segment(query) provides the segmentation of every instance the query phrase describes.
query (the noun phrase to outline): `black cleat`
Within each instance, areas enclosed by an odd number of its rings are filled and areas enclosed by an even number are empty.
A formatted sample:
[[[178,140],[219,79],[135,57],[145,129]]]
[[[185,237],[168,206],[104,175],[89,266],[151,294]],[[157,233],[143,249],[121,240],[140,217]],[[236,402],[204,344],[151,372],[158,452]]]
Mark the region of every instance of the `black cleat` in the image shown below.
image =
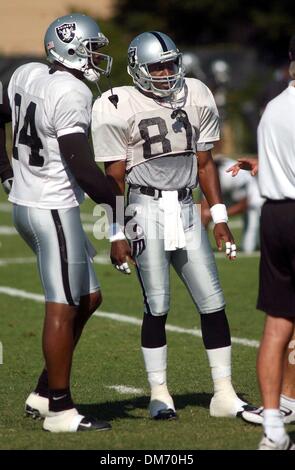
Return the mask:
[[[77,431],[104,431],[111,430],[111,424],[105,421],[100,421],[95,418],[85,417],[80,421]]]
[[[43,418],[40,413],[39,410],[33,408],[26,404],[25,407],[25,415],[26,417],[30,417],[35,420],[39,420],[43,419]]]
[[[256,412],[258,409],[259,408],[255,406],[250,404],[246,404],[244,405],[243,405],[241,410],[237,412],[236,416],[239,417],[243,418],[242,414],[244,411],[251,412]]]
[[[159,411],[158,414],[152,419],[159,420],[172,420],[177,419],[177,415],[175,411],[173,409],[169,408],[168,409],[164,409]]]

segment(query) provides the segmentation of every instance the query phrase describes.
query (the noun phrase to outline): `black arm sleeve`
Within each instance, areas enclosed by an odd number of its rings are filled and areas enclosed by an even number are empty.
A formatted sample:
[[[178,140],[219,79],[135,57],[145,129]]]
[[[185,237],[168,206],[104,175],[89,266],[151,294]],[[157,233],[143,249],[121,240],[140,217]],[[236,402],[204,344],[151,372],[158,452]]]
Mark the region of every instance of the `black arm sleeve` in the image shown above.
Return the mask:
[[[77,133],[73,134],[69,134],[58,138],[61,154],[80,187],[98,204],[104,203],[110,205],[113,211],[113,221],[121,222],[117,220],[116,207],[116,196],[107,178],[97,165],[94,160],[88,140],[86,135],[82,133]]]
[[[0,178],[2,182],[8,179],[13,177],[13,171],[9,161],[6,149],[5,125],[0,123]]]
[[[3,90],[2,103],[0,99],[0,178],[2,182],[9,178],[13,177],[13,173],[8,157],[6,149],[6,144],[5,123],[12,121],[11,120],[11,112],[6,88]]]
[[[2,125],[8,122],[11,122],[12,118],[11,114],[11,110],[9,100],[7,89],[8,88],[3,88],[3,90],[2,97],[0,94],[0,125]]]

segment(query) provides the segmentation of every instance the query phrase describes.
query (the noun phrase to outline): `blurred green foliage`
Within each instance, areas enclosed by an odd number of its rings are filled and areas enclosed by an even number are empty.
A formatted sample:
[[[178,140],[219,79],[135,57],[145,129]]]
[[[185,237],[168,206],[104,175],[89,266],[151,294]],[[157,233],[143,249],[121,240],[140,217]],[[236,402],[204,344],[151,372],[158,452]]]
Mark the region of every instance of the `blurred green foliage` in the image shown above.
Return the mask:
[[[164,31],[174,39],[181,50],[191,50],[197,52],[204,50],[209,51],[215,49],[227,51],[239,48],[241,65],[244,59],[243,50],[253,51],[258,60],[245,83],[240,83],[239,79],[234,79],[234,87],[227,92],[226,118],[230,123],[235,140],[235,153],[255,152],[256,142],[256,127],[258,123],[261,106],[259,100],[265,86],[271,78],[272,67],[287,57],[288,43],[291,34],[295,33],[295,0],[228,0],[223,2],[214,0],[156,0],[149,2],[142,0],[115,0],[115,15],[111,20],[103,21],[98,16],[97,20],[102,30],[110,40],[110,46],[104,51],[114,58],[111,81],[102,76],[99,85],[102,92],[113,86],[131,85],[132,81],[126,72],[128,44],[134,36],[144,31],[153,30]],[[265,72],[259,68],[260,64],[265,64],[269,67]],[[92,89],[95,99],[98,95],[97,89],[93,84]]]
[[[257,70],[252,70],[246,83],[240,83],[236,79],[236,85],[227,92],[226,118],[230,123],[235,142],[235,153],[256,152],[256,130],[261,110],[260,100],[265,86],[272,78],[272,67],[287,57],[289,37],[295,32],[294,18],[295,14],[295,2],[288,0],[229,0],[225,2],[213,0],[156,0],[150,3],[143,0],[115,0],[115,15],[111,21],[104,22],[97,18],[103,31],[110,39],[109,53],[114,57],[112,77],[113,86],[131,84],[131,80],[126,71],[128,45],[134,36],[148,30],[158,30],[166,32],[175,40],[181,50],[193,50],[199,52],[202,48],[227,50],[241,48],[241,64],[243,60],[243,49],[252,50],[257,59]],[[108,82],[102,78],[100,85],[103,91],[109,88]],[[265,64],[266,70],[259,69],[260,64]]]
[[[130,85],[132,81],[127,73],[127,50],[130,39],[127,33],[122,30],[114,21],[102,21],[98,19],[98,22],[102,31],[110,40],[110,45],[104,49],[104,52],[112,56],[114,60],[113,63],[111,77],[111,82],[103,76],[99,83],[101,90],[104,91],[110,88],[110,83],[114,86]],[[94,88],[94,94],[96,94],[95,86]]]
[[[115,0],[117,13],[115,19],[116,23],[122,30],[134,35],[145,30],[162,30],[170,34],[178,43],[188,45],[198,45],[222,43],[238,44],[255,48],[259,54],[270,61],[280,59],[283,53],[286,54],[290,35],[295,33],[294,19],[295,15],[295,4],[294,0],[203,0],[156,0],[152,2],[146,2],[146,0]]]

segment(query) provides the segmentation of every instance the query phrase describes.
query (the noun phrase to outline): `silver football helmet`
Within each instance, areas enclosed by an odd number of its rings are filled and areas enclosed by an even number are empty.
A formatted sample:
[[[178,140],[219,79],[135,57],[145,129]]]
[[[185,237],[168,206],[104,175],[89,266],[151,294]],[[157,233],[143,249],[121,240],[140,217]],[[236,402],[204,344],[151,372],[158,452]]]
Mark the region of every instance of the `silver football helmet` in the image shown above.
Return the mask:
[[[139,35],[133,39],[128,48],[128,64],[127,71],[132,78],[135,85],[142,90],[146,92],[150,92],[154,95],[161,97],[166,97],[176,92],[180,91],[183,86],[184,78],[184,69],[182,63],[182,55],[177,48],[175,44],[165,33],[156,32],[146,32]],[[162,64],[166,62],[172,62],[174,73],[166,76],[154,76],[150,73],[149,66],[156,64]]]
[[[56,61],[71,69],[79,70],[84,73],[84,77],[90,81],[97,81],[101,74],[109,76],[112,65],[112,57],[97,51],[110,43],[102,32],[96,22],[91,18],[85,15],[79,14],[71,14],[56,19],[48,28],[44,38],[44,43],[48,61],[52,63]]]

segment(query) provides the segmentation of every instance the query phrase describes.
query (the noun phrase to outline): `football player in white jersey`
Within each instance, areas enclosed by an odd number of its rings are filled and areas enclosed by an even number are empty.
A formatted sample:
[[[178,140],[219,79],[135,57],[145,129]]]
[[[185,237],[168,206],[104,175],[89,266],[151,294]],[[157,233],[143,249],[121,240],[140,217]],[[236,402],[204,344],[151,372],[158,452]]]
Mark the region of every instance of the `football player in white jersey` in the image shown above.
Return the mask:
[[[115,101],[107,91],[94,104],[92,115],[92,134],[96,161],[105,161],[106,174],[114,178],[124,195],[125,181],[129,185],[127,215],[131,219],[127,224],[144,298],[144,314],[141,338],[142,351],[151,391],[150,416],[156,419],[172,419],[176,417],[174,402],[168,390],[166,377],[167,351],[165,324],[169,308],[169,269],[171,264],[187,288],[200,314],[203,339],[211,368],[214,385],[214,395],[210,404],[210,416],[234,417],[248,406],[236,395],[231,382],[231,341],[229,328],[224,309],[225,303],[219,281],[213,253],[192,198],[192,190],[199,183],[209,203],[215,224],[214,233],[218,249],[225,243],[228,259],[234,259],[236,255],[234,240],[228,228],[226,209],[222,202],[217,171],[211,156],[213,142],[219,140],[219,116],[211,91],[201,81],[194,79],[185,79],[181,54],[174,43],[166,34],[159,32],[146,32],[133,39],[128,50],[128,71],[135,85],[114,88]]]
[[[82,82],[84,78],[94,81],[99,79],[100,74],[110,74],[112,58],[102,53],[100,48],[107,45],[108,41],[94,20],[85,15],[74,14],[59,18],[50,25],[45,35],[45,49],[50,66],[39,63],[29,63],[18,68],[11,78],[6,96],[1,107],[1,177],[13,206],[13,216],[17,230],[36,254],[40,276],[45,296],[45,318],[43,336],[43,348],[46,365],[40,377],[35,391],[30,394],[26,402],[26,411],[28,415],[44,417],[43,429],[53,432],[74,432],[82,430],[107,430],[111,428],[109,423],[80,415],[72,401],[70,389],[70,374],[73,351],[85,324],[102,300],[99,283],[96,277],[92,262],[94,250],[84,232],[80,221],[79,206],[84,197],[84,191],[97,203],[106,203],[111,206],[116,217],[116,196],[109,181],[96,165],[88,142],[88,133],[91,117],[92,95],[88,87]],[[117,232],[115,223],[111,226],[112,256],[118,265],[123,264],[131,251],[123,233]],[[13,133],[13,156],[11,169],[5,151],[4,140],[5,136],[4,123],[12,117]]]

